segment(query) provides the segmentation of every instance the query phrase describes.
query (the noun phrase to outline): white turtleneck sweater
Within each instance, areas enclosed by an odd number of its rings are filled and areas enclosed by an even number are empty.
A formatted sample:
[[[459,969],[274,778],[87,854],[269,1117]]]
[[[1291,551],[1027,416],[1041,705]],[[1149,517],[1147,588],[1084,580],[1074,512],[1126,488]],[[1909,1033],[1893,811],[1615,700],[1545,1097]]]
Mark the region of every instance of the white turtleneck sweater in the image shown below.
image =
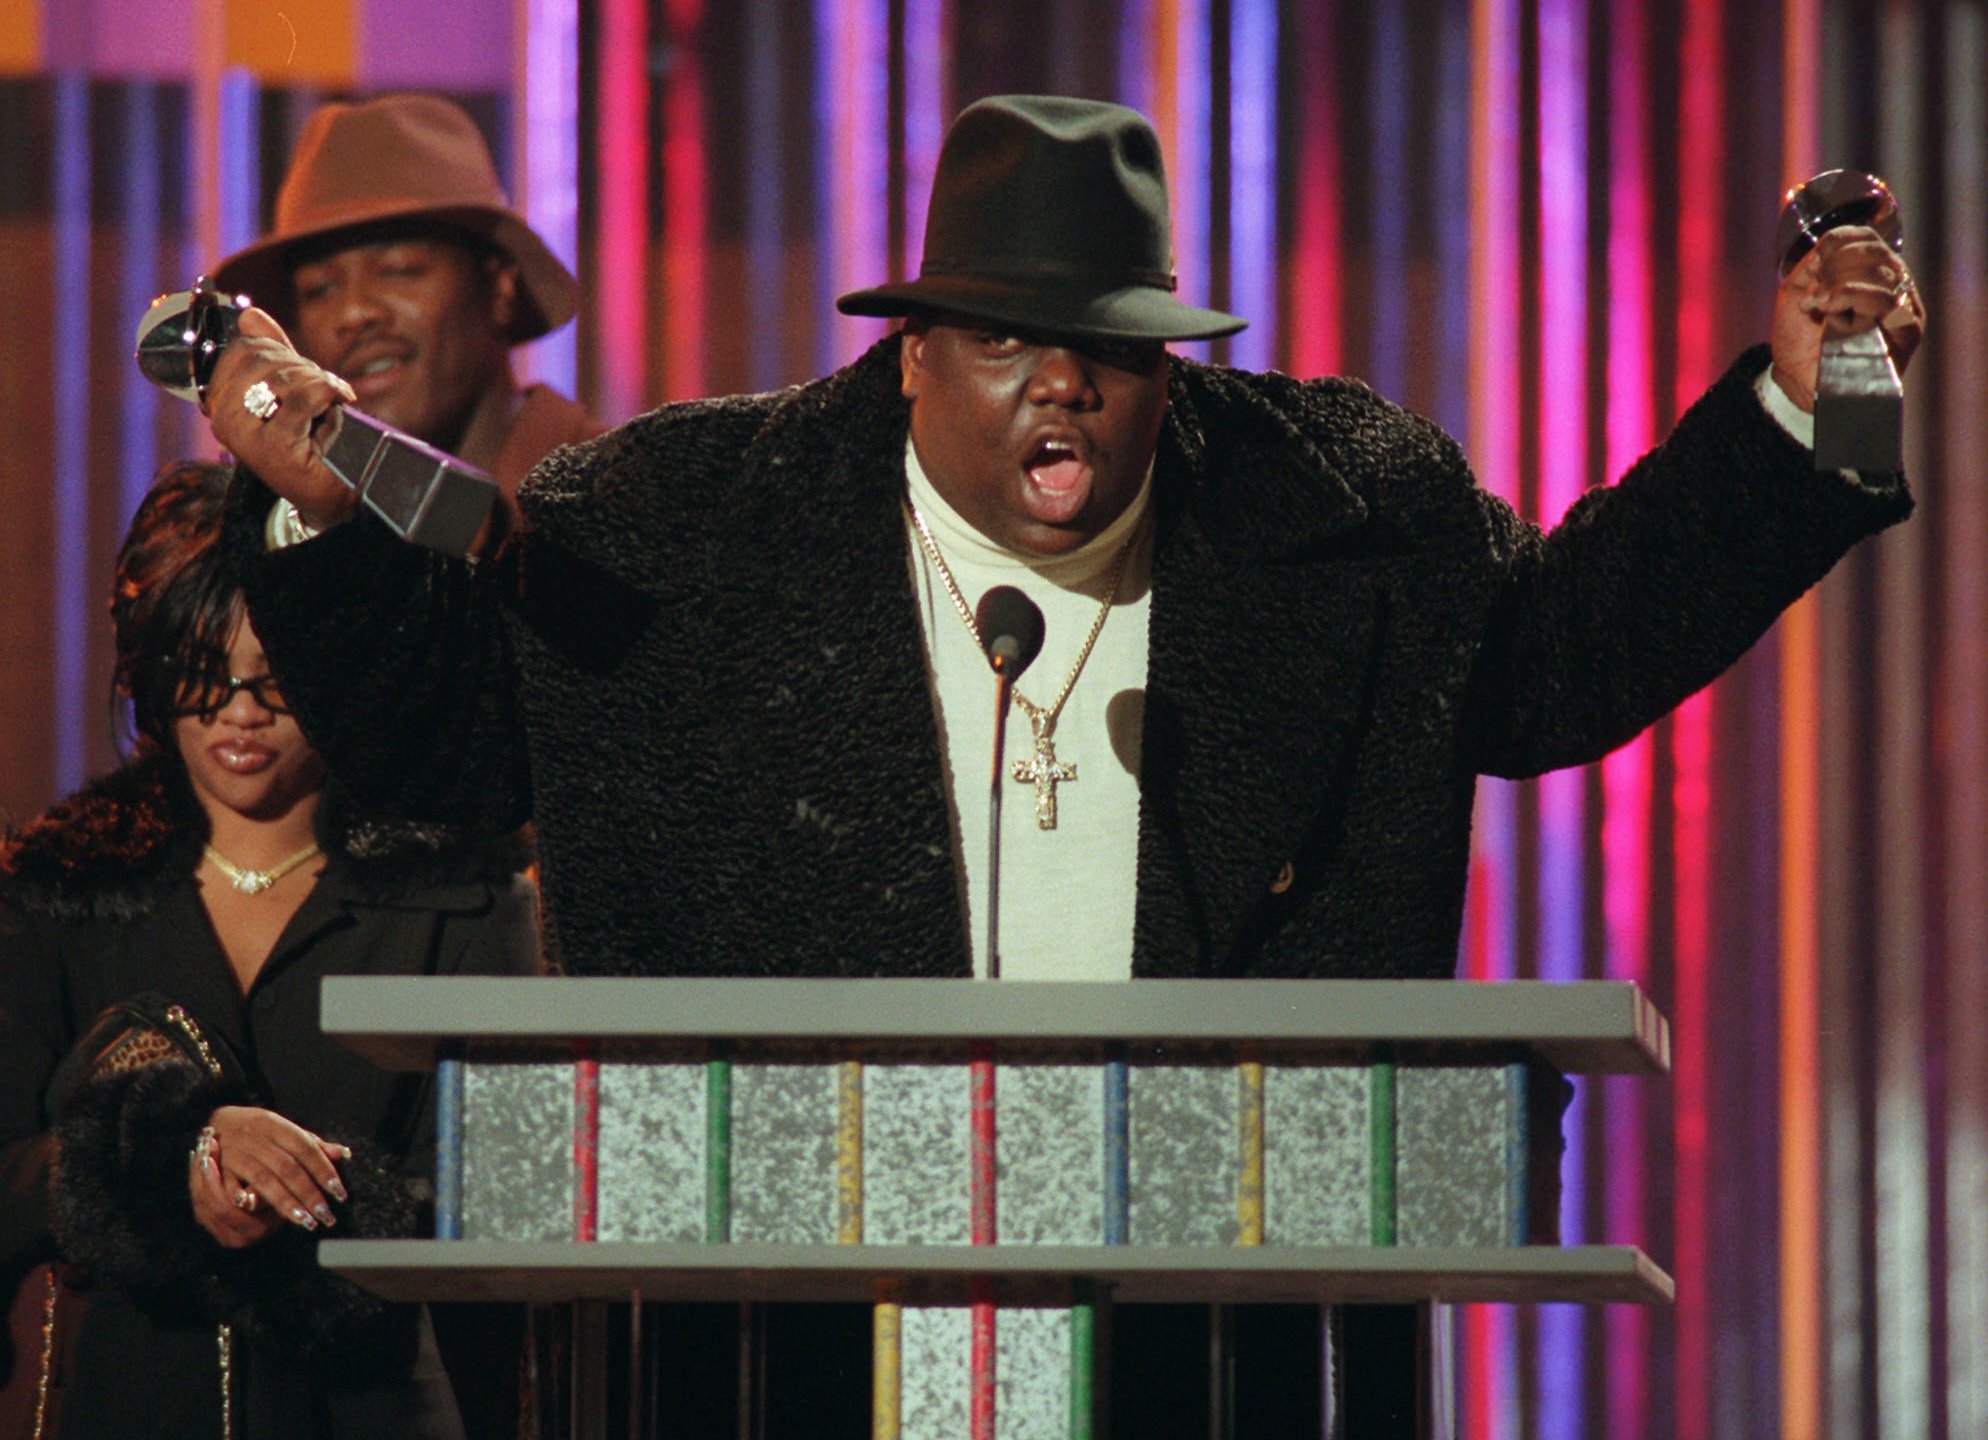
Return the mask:
[[[1125,571],[1107,620],[1054,725],[1056,759],[1077,768],[1077,778],[1057,785],[1057,827],[1046,831],[1037,827],[1034,786],[1011,778],[1013,763],[1031,759],[1035,746],[1027,716],[1018,705],[1010,710],[1005,746],[999,944],[1003,979],[1122,980],[1130,977],[1138,847],[1139,767],[1147,667],[1153,527],[1150,522],[1150,475],[1132,505],[1103,533],[1071,554],[1046,559],[1002,548],[973,527],[938,494],[907,442],[908,492],[971,610],[988,588],[1005,583],[1021,589],[1041,608],[1045,619],[1045,645],[1017,688],[1043,708],[1053,703],[1096,617],[1118,552],[1131,539]],[[976,975],[985,976],[989,766],[993,740],[995,681],[984,655],[958,613],[915,531],[907,524],[931,687],[947,765],[947,785]]]

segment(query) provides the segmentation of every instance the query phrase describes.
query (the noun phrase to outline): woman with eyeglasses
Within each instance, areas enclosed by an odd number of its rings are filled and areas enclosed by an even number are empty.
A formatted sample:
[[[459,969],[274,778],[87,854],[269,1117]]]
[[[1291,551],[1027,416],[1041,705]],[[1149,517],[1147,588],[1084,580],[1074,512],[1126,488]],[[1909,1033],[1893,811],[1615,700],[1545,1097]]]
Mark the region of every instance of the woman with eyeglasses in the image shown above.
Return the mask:
[[[439,832],[353,814],[298,726],[222,563],[219,545],[228,471],[184,465],[168,470],[141,505],[118,559],[111,609],[116,638],[115,707],[127,706],[136,738],[129,761],[0,845],[0,1288],[15,1297],[7,1345],[0,1346],[0,1433],[55,1437],[461,1437],[464,1427],[421,1308],[384,1305],[315,1265],[315,1242],[324,1235],[413,1233],[434,1144],[430,1077],[383,1073],[318,1032],[318,982],[330,974],[535,973],[535,896],[514,847],[468,847]],[[156,1025],[129,1029],[134,1007]]]

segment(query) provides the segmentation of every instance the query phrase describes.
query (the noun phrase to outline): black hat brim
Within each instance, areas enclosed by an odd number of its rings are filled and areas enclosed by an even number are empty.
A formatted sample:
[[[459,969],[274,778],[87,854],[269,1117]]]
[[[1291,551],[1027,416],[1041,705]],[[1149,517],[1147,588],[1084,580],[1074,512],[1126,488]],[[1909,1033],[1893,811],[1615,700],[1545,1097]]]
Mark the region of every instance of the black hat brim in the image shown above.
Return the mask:
[[[1249,321],[1224,312],[1182,304],[1159,286],[1139,284],[1105,290],[1060,286],[1037,279],[1019,282],[979,277],[939,275],[858,290],[839,297],[836,308],[844,314],[893,318],[918,313],[949,314],[1016,325],[1052,334],[1109,339],[1200,340],[1229,336],[1245,328]]]

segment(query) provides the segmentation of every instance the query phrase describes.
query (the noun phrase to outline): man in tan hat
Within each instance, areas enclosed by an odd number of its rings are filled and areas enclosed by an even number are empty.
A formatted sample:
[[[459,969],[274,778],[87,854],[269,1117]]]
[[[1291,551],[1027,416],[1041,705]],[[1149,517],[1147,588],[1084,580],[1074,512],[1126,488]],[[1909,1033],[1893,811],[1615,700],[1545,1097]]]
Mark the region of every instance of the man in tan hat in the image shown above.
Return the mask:
[[[395,95],[357,104],[328,104],[310,116],[278,195],[272,232],[215,268],[219,288],[245,293],[282,323],[300,355],[348,382],[346,397],[370,415],[492,473],[510,491],[539,459],[558,445],[592,437],[603,429],[577,404],[542,385],[520,388],[511,365],[510,347],[545,334],[570,320],[576,310],[575,278],[508,203],[481,135],[468,115],[447,101],[425,95]],[[244,343],[243,385],[279,379],[290,357],[266,337]],[[257,422],[237,406],[215,415],[215,433],[225,446]]]

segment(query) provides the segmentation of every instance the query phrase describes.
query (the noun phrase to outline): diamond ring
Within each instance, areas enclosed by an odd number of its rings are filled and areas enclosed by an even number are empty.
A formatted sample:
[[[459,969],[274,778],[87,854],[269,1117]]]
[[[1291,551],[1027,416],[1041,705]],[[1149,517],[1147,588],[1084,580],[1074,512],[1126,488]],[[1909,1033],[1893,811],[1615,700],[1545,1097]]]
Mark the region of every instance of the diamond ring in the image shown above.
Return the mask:
[[[258,421],[267,422],[280,408],[280,401],[267,381],[257,381],[244,392],[242,402],[245,409]]]
[[[260,1197],[256,1191],[246,1183],[242,1183],[236,1194],[234,1202],[238,1208],[248,1213],[252,1213],[257,1209]]]

